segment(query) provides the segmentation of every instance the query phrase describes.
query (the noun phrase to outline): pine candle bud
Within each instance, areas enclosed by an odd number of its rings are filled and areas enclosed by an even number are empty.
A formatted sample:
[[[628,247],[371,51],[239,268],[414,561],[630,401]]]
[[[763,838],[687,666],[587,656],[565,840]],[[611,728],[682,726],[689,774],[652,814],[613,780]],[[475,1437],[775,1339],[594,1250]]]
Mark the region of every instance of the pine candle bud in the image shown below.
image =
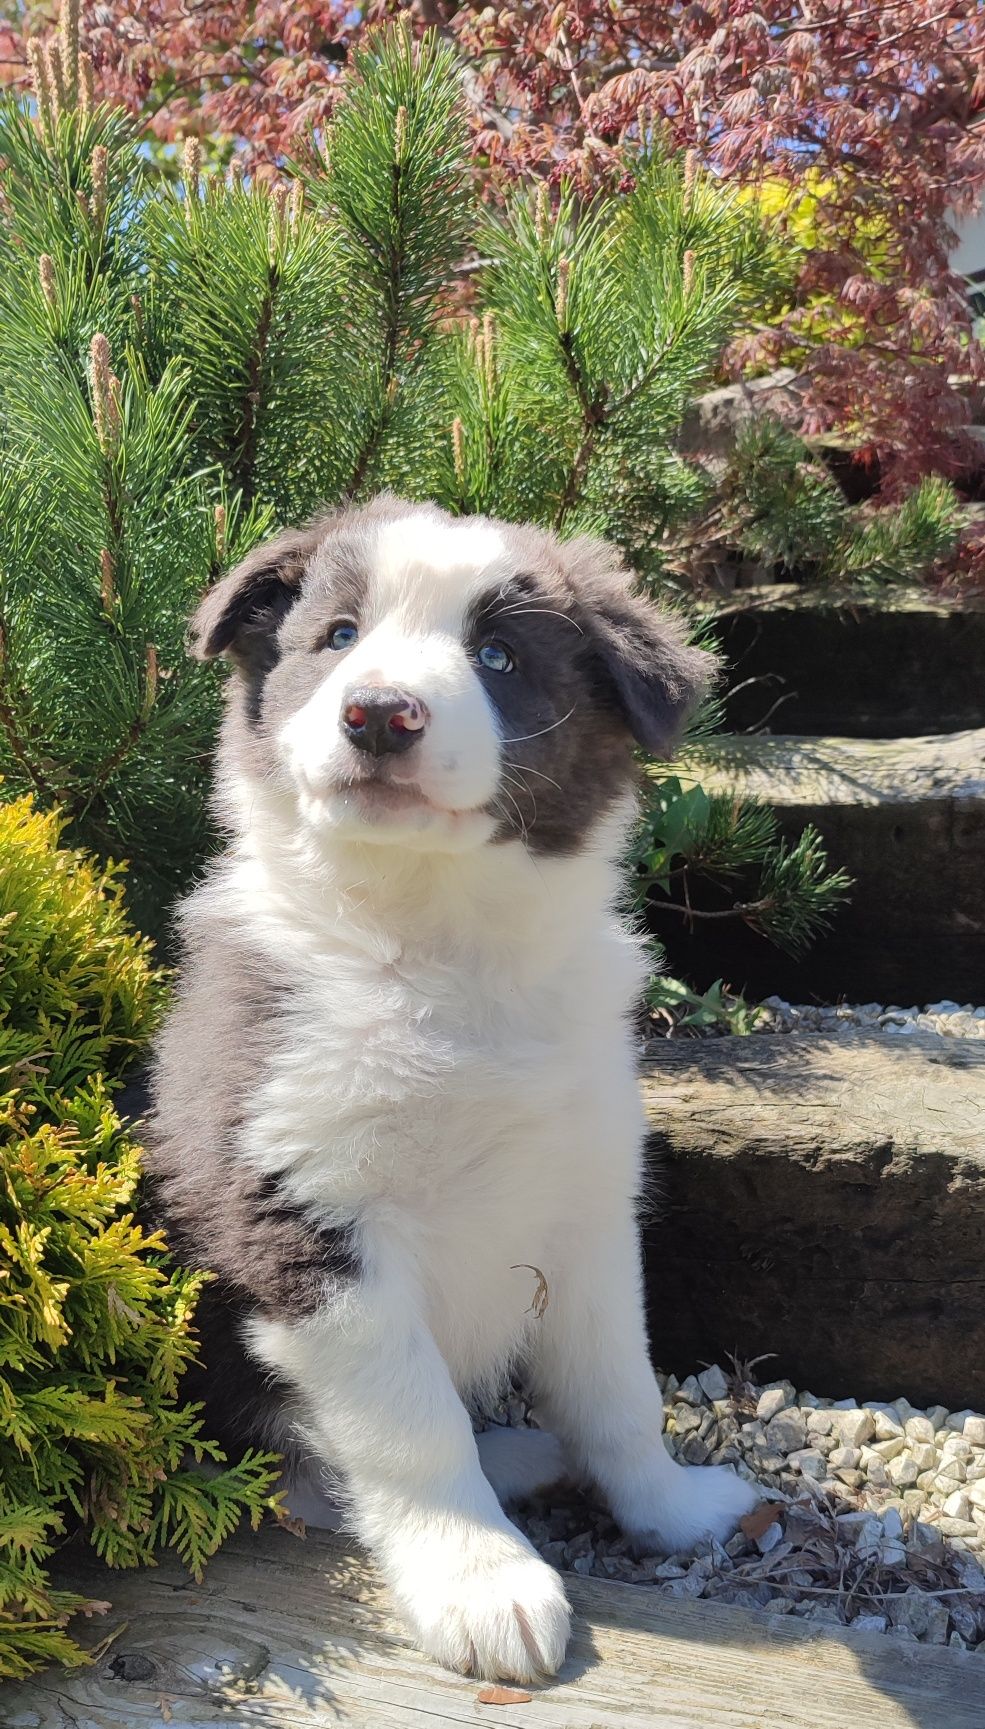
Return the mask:
[[[102,548],[100,554],[100,589],[103,608],[106,613],[111,612],[115,598],[114,572],[112,558],[108,549]]]
[[[149,642],[146,646],[145,663],[145,685],[144,696],[140,717],[143,724],[148,720],[156,699],[158,683],[158,662],[156,646]]]
[[[297,232],[303,215],[304,209],[305,192],[303,182],[297,178],[293,183],[291,191],[289,221],[292,232]]]
[[[45,53],[41,43],[37,38],[33,38],[28,42],[27,51],[39,119],[44,130],[50,132],[53,128],[55,117],[52,87]]]
[[[67,106],[66,94],[62,64],[57,44],[52,40],[46,45],[45,54],[47,74],[51,92],[51,102],[54,121],[57,123]]]
[[[92,189],[90,205],[92,219],[96,227],[100,228],[105,220],[108,200],[108,152],[105,146],[98,145],[93,148],[91,167],[91,177]]]
[[[230,182],[233,187],[243,187],[245,172],[245,165],[243,161],[240,157],[235,157],[231,160],[229,170],[230,178]]]
[[[42,292],[46,301],[50,307],[54,309],[57,303],[55,271],[52,257],[48,254],[43,254],[39,261],[39,275]]]
[[[87,53],[81,52],[78,58],[78,74],[79,90],[78,97],[80,110],[83,116],[90,114],[95,105],[94,67],[91,56]]]
[[[534,217],[536,236],[541,247],[546,247],[550,239],[551,227],[551,219],[550,196],[547,186],[542,180],[538,185],[535,197]]]
[[[120,386],[111,369],[109,343],[104,334],[98,332],[92,339],[90,347],[92,406],[98,441],[104,454],[113,455],[118,447],[121,429],[119,397]]]
[[[452,422],[452,440],[454,467],[457,484],[464,488],[465,475],[464,430],[461,418],[457,417]]]
[[[692,148],[685,153],[684,170],[684,188],[685,200],[689,203],[693,195],[697,176],[698,164],[697,154]]]
[[[570,261],[567,257],[563,257],[558,261],[557,282],[555,301],[555,308],[557,320],[560,329],[564,331],[566,327],[566,319],[568,304],[568,294],[570,270]]]
[[[482,321],[482,335],[483,367],[486,385],[490,395],[495,392],[496,384],[495,343],[495,323],[491,312],[486,312]]]
[[[226,547],[226,534],[227,516],[226,507],[221,503],[214,506],[215,551],[216,559],[219,563],[224,559]]]
[[[405,106],[400,106],[396,111],[394,134],[394,157],[395,163],[398,167],[402,166],[406,146],[407,110]]]
[[[689,249],[684,252],[682,272],[684,295],[689,298],[693,288],[696,257],[694,251]]]
[[[271,211],[270,216],[270,242],[272,246],[276,244],[278,238],[283,229],[285,219],[287,212],[289,193],[288,188],[281,183],[271,187],[270,196]]]
[[[192,135],[185,138],[183,157],[186,204],[186,220],[191,221],[193,209],[198,200],[201,170],[201,142],[196,136]]]
[[[59,45],[63,87],[67,106],[76,105],[78,89],[79,37],[79,0],[62,0],[59,33]]]

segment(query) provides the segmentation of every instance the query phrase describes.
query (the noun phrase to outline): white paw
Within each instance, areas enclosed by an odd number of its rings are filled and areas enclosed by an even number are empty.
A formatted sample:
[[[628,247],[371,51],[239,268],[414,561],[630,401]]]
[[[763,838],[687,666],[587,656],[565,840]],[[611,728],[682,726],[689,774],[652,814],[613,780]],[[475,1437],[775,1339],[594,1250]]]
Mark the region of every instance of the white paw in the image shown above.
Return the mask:
[[[675,1466],[672,1473],[663,1473],[647,1504],[633,1506],[628,1518],[620,1508],[619,1521],[639,1554],[687,1552],[703,1539],[714,1538],[723,1543],[734,1533],[740,1519],[756,1506],[762,1498],[758,1487],[737,1476],[729,1466]]]
[[[451,1536],[427,1537],[396,1573],[390,1568],[390,1582],[421,1648],[449,1669],[491,1680],[530,1682],[555,1674],[563,1662],[569,1634],[570,1612],[559,1576],[535,1554],[517,1532],[480,1528],[456,1541]]]
[[[565,1461],[559,1444],[553,1435],[539,1429],[500,1427],[496,1426],[476,1435],[476,1444],[483,1472],[501,1501],[516,1501],[536,1494],[560,1482],[566,1475]]]

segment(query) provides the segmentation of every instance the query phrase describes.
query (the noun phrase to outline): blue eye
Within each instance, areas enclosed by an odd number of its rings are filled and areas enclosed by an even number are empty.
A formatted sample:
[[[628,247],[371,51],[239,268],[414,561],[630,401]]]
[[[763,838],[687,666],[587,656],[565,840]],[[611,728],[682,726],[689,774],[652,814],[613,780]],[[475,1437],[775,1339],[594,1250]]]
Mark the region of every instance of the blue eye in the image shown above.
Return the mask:
[[[340,622],[332,627],[327,637],[327,643],[330,648],[336,651],[344,651],[354,646],[358,639],[358,628],[355,624],[348,622]]]
[[[508,673],[514,671],[514,662],[512,656],[503,644],[495,641],[491,641],[481,644],[476,651],[475,658],[478,664],[487,670],[499,673]]]

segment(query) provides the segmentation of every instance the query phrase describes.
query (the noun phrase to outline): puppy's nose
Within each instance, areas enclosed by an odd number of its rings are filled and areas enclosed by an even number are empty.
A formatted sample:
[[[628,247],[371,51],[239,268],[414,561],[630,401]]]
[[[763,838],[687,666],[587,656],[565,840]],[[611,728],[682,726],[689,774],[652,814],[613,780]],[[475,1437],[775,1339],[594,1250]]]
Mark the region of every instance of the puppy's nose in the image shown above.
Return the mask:
[[[341,716],[341,728],[353,745],[376,756],[406,751],[422,736],[427,724],[427,711],[422,701],[397,688],[376,686],[355,687],[346,693]]]

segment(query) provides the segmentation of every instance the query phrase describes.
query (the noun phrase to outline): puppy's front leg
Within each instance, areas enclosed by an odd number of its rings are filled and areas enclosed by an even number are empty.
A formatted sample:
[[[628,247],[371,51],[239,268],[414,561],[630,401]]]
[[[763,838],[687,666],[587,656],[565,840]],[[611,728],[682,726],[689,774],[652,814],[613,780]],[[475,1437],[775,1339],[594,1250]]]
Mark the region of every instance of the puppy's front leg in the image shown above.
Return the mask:
[[[250,1327],[251,1348],[263,1363],[290,1382],[307,1414],[307,1436],[326,1461],[342,1475],[357,1533],[375,1554],[400,1607],[423,1648],[446,1666],[485,1677],[528,1681],[557,1671],[564,1657],[570,1616],[561,1582],[505,1516],[480,1467],[471,1424],[435,1342],[423,1320],[413,1280],[391,1270],[357,1277],[306,1320],[254,1319]]]
[[[756,1490],[727,1467],[681,1467],[671,1457],[662,1440],[662,1396],[649,1359],[643,1311],[638,1231],[628,1203],[624,1216],[595,1221],[591,1233],[567,1244],[564,1263],[552,1273],[547,1306],[535,1337],[531,1372],[539,1415],[558,1438],[571,1465],[600,1488],[618,1523],[644,1553],[686,1550],[706,1535],[724,1540],[759,1499]]]

